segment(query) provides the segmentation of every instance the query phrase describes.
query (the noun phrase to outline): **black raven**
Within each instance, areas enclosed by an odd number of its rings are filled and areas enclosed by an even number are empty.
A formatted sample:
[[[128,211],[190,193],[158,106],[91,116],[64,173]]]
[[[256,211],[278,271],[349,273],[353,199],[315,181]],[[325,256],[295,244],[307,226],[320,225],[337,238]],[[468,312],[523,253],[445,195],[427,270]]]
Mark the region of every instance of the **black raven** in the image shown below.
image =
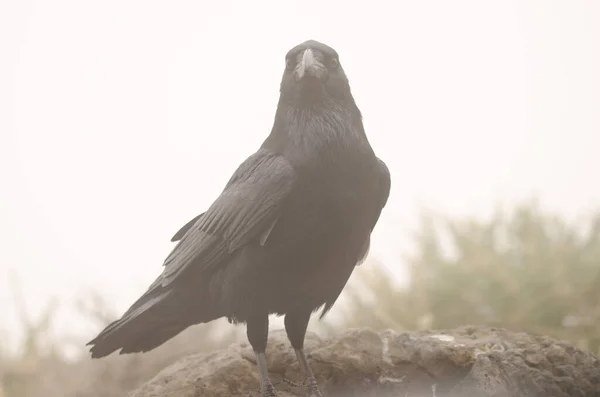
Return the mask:
[[[258,151],[246,159],[234,173],[220,195],[206,211],[183,226],[171,240],[179,242],[166,259],[163,272],[142,296],[116,321],[108,326],[90,343],[92,358],[104,357],[119,348],[121,354],[150,351],[190,326],[224,317],[233,323],[246,323],[248,339],[255,352],[262,382],[262,396],[276,396],[268,374],[265,355],[270,314],[285,315],[285,330],[308,382],[307,391],[310,396],[322,396],[303,351],[304,338],[311,313],[323,308],[321,318],[331,309],[356,265],[360,264],[369,250],[371,234],[387,201],[390,189],[390,174],[386,165],[374,153],[364,131],[361,113],[355,102],[335,49],[316,41],[310,40],[293,47],[285,56],[286,65],[280,87],[280,96],[272,130]]]

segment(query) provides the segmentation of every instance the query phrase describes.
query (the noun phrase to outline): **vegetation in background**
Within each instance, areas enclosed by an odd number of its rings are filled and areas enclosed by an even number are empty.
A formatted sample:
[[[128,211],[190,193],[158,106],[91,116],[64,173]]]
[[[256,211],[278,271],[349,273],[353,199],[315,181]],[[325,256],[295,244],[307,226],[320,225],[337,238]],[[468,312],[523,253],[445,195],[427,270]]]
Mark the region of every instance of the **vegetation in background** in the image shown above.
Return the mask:
[[[423,218],[416,240],[416,253],[407,258],[410,272],[410,284],[405,288],[398,288],[381,266],[366,266],[345,293],[343,324],[335,326],[350,327],[368,325],[375,328],[391,328],[399,331],[424,328],[442,329],[468,324],[487,324],[565,339],[583,348],[600,354],[600,213],[577,224],[570,224],[556,215],[545,213],[535,203],[520,206],[508,213],[499,211],[489,222],[476,219],[445,219],[429,215]]]
[[[323,323],[312,322],[318,331],[334,331],[349,327],[391,328],[399,331],[427,328],[443,329],[468,324],[487,324],[542,334],[569,341],[600,354],[600,213],[576,224],[571,224],[555,215],[546,213],[533,203],[517,207],[510,212],[499,212],[489,221],[474,219],[447,219],[437,216],[424,216],[416,236],[414,253],[406,258],[410,279],[406,287],[398,287],[382,266],[372,260],[359,267],[332,313]],[[18,288],[14,292],[21,317],[24,344],[16,356],[0,349],[0,372],[3,388],[0,397],[83,397],[120,396],[152,377],[163,368],[183,356],[198,352],[219,349],[244,336],[243,327],[222,327],[222,321],[192,327],[164,345],[145,355],[110,356],[102,360],[90,360],[84,352],[86,340],[69,341],[53,339],[48,332],[56,306],[50,303],[45,313],[37,322],[27,317]],[[107,310],[103,300],[97,295],[92,295],[79,309],[94,320],[100,330],[117,316]],[[64,348],[67,344],[81,349],[81,358],[74,361],[64,358]]]
[[[158,348],[145,354],[121,355],[112,355],[100,360],[91,360],[85,344],[91,337],[52,339],[49,332],[58,305],[51,303],[37,322],[31,320],[25,308],[24,299],[17,281],[13,279],[14,292],[20,319],[23,341],[16,355],[0,348],[0,397],[109,397],[124,396],[130,391],[153,377],[161,370],[182,357],[191,354],[223,348],[240,338],[241,327],[223,327],[223,320],[190,328]],[[99,294],[91,294],[76,304],[80,312],[98,326],[98,332],[119,316],[107,309],[106,303]],[[76,359],[68,359],[64,352],[69,348],[76,348]]]

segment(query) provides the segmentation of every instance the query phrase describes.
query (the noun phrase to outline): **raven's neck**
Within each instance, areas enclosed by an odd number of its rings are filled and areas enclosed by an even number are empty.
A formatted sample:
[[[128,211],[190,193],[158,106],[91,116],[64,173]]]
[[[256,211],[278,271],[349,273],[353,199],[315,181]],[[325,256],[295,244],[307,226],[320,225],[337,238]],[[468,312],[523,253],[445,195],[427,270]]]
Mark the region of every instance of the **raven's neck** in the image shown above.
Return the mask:
[[[363,126],[361,113],[353,100],[345,102],[330,100],[325,100],[306,105],[293,104],[280,99],[271,133],[264,143],[262,147],[281,153],[285,153],[290,151],[299,150],[317,155],[324,152],[348,149],[355,147],[370,147]]]

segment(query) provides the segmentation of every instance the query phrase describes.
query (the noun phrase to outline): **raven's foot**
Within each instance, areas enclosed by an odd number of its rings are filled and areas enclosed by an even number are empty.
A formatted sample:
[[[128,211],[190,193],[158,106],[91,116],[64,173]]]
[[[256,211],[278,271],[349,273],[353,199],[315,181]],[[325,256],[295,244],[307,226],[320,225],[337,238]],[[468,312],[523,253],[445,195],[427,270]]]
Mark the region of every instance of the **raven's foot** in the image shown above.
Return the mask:
[[[256,357],[260,375],[261,381],[261,397],[277,397],[277,394],[275,390],[274,386],[269,377],[267,368],[267,364],[266,360],[265,353],[256,353]]]
[[[313,377],[307,377],[306,382],[308,384],[306,388],[307,393],[307,397],[323,397],[319,389],[318,384],[315,378]]]
[[[273,381],[273,385],[285,384],[289,386],[299,388],[303,386],[307,382],[299,383],[293,381],[284,377],[280,378]]]
[[[277,393],[274,384],[268,383],[262,383],[260,389],[254,389],[250,392],[248,394],[246,397],[277,397]],[[276,381],[275,384],[277,383]]]
[[[270,383],[263,383],[261,389],[261,396],[264,397],[277,397],[277,394],[273,385],[269,382]]]
[[[309,365],[305,354],[304,353],[303,349],[294,349],[301,369],[305,376],[304,384],[307,384],[306,390],[307,392],[307,397],[323,397],[319,389],[318,384],[315,378]]]
[[[273,381],[273,384],[276,385],[283,383],[289,386],[296,388],[301,388],[306,385],[306,393],[307,397],[323,397],[319,389],[317,381],[314,377],[306,377],[302,383],[298,383],[284,377]]]

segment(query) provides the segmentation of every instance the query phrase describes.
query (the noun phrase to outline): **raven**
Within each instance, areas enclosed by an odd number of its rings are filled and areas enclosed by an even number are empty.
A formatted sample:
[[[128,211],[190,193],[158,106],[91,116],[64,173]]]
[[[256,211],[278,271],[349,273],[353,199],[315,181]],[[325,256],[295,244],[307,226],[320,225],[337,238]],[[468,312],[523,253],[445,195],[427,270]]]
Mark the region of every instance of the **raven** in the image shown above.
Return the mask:
[[[256,355],[263,396],[277,396],[269,377],[265,354],[270,314],[284,315],[285,329],[307,381],[307,393],[311,396],[322,396],[303,350],[304,339],[311,314],[322,308],[321,318],[331,309],[355,267],[363,261],[369,250],[371,234],[388,199],[392,179],[386,164],[375,155],[364,131],[361,113],[351,93],[350,86],[336,51],[323,43],[310,40],[293,47],[286,55],[279,100],[272,129],[257,152],[248,157],[235,171],[219,196],[206,211],[184,225],[172,238],[177,244],[165,260],[163,272],[148,289],[120,318],[109,325],[88,343],[93,358],[103,357],[120,348],[120,354],[151,351],[190,326],[225,317],[232,323],[246,323],[248,339]]]

